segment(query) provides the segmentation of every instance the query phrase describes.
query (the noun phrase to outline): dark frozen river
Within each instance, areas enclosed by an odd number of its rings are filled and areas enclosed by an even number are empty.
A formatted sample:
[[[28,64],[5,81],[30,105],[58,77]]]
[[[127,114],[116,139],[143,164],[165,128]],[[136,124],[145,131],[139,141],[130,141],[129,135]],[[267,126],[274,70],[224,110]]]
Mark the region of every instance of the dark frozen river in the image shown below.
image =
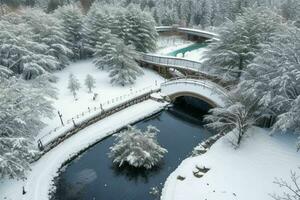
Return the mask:
[[[112,164],[112,159],[108,158],[109,147],[114,143],[114,137],[110,137],[103,140],[87,150],[75,159],[66,165],[62,171],[56,183],[57,189],[53,196],[53,199],[60,200],[153,200],[158,198],[153,195],[149,194],[150,188],[155,187],[161,188],[167,178],[177,167],[184,159],[190,155],[192,150],[197,144],[211,136],[211,133],[203,128],[202,116],[203,112],[182,102],[177,104],[167,110],[163,111],[156,115],[137,123],[136,126],[143,129],[149,125],[155,126],[161,131],[158,135],[158,140],[161,145],[168,150],[160,166],[150,170],[135,169],[128,166],[119,168]],[[205,109],[206,105],[198,104],[198,107]]]

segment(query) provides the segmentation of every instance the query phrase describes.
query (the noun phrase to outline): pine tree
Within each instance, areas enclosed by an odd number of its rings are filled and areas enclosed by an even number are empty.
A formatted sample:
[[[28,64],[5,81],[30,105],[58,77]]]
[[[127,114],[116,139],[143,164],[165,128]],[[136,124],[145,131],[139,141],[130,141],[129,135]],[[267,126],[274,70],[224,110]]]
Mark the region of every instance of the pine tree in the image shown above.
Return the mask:
[[[118,8],[114,13],[114,19],[112,23],[112,33],[127,44],[133,44],[134,42],[130,36],[131,36],[130,31],[133,27],[132,28],[133,24],[132,25],[127,17],[125,8]]]
[[[68,42],[66,39],[66,33],[63,28],[61,21],[56,18],[51,14],[45,14],[42,10],[36,9],[31,9],[29,10],[25,10],[24,14],[24,18],[26,22],[31,27],[33,34],[33,40],[41,44],[45,44],[48,46],[47,50],[46,55],[50,55],[56,58],[59,63],[59,68],[62,69],[66,67],[69,63],[69,59],[73,56],[72,54],[72,50],[68,48]]]
[[[143,12],[138,8],[134,7],[129,7],[127,13],[126,17],[130,25],[130,29],[127,37],[130,37],[124,41],[128,43],[124,43],[128,45],[130,44],[134,46],[137,51],[141,52],[145,52],[154,51],[156,47],[156,43],[158,35],[155,28],[155,23],[153,18],[150,14]],[[127,42],[130,41],[131,43]]]
[[[239,91],[243,94],[250,94],[259,98],[262,105],[263,105],[262,110],[263,114],[270,115],[277,117],[277,121],[274,125],[274,130],[279,129],[283,131],[291,130],[298,134],[300,130],[299,126],[300,94],[300,67],[299,63],[300,57],[300,29],[290,25],[285,27],[284,31],[279,32],[270,38],[270,42],[262,46],[262,50],[261,52],[248,67],[247,71],[242,78],[242,80],[239,85]]]
[[[0,78],[10,78],[8,77],[12,76],[13,72],[9,69],[6,67],[0,65]]]
[[[228,21],[220,30],[220,40],[210,45],[210,49],[206,54],[206,61],[203,65],[210,67],[213,67],[211,73],[214,73],[219,76],[221,75],[224,80],[234,80],[239,79],[242,73],[253,60],[261,48],[261,44],[268,42],[273,34],[282,28],[281,23],[281,18],[271,11],[263,8],[254,8],[252,9],[245,9],[242,15],[240,15],[234,22]]]
[[[300,2],[297,0],[284,0],[281,6],[281,13],[284,18],[288,20],[295,21],[300,21]]]
[[[31,27],[26,24],[22,16],[16,13],[11,14],[11,15],[4,17],[2,21],[0,21],[0,29],[2,30],[0,33],[0,38],[2,42],[0,45],[0,65],[1,65],[11,71],[15,74],[21,74],[26,79],[32,79],[42,74],[48,73],[53,71],[59,68],[59,63],[56,58],[48,54],[48,46],[37,42],[33,38],[34,34]]]
[[[122,42],[114,35],[113,35],[109,29],[101,29],[99,32],[100,37],[98,39],[97,43],[95,47],[95,50],[93,62],[94,62],[97,68],[102,69],[109,70],[113,64],[113,58],[117,44],[120,42]]]
[[[69,80],[68,89],[70,90],[76,100],[76,96],[77,92],[81,87],[79,82],[77,78],[72,74],[69,75]]]
[[[86,87],[88,88],[90,93],[91,93],[93,88],[95,88],[95,84],[96,82],[94,78],[89,74],[86,76],[85,83]]]
[[[111,30],[113,25],[113,19],[111,15],[107,9],[109,8],[104,7],[99,3],[95,3],[88,13],[85,20],[83,24],[83,28],[82,33],[83,41],[82,48],[85,52],[85,56],[88,57],[92,56],[95,53],[96,49],[96,45],[99,40],[99,37],[101,41],[103,30],[104,29],[108,30],[107,29]]]
[[[149,169],[153,167],[159,163],[163,157],[167,150],[161,147],[158,143],[156,137],[159,130],[152,126],[148,126],[146,131],[143,132],[135,127],[129,126],[126,130],[116,135],[116,142],[110,149],[109,157],[113,158],[113,163],[117,163],[120,167],[127,163],[132,166],[137,167],[143,167]]]
[[[118,42],[115,47],[114,52],[112,55],[112,62],[113,64],[111,68],[109,76],[111,77],[111,83],[124,86],[128,84],[133,84],[138,76],[142,74],[143,74],[143,72],[140,68],[135,60],[137,58],[137,54],[132,46],[127,46],[122,42]]]
[[[66,35],[65,37],[68,42],[67,44],[68,48],[72,50],[73,54],[73,59],[80,59],[81,51],[81,43],[82,37],[81,33],[83,20],[83,16],[81,10],[77,6],[73,5],[67,5],[57,9],[55,14],[58,19],[62,21],[62,26]]]
[[[55,98],[56,94],[55,90],[48,82],[48,77],[40,76],[36,79],[29,82],[13,77],[9,79],[0,78],[0,127],[0,178],[24,178],[26,171],[30,168],[30,164],[29,164],[37,153],[36,146],[33,142],[36,135],[45,125],[41,119],[53,117],[53,112],[52,102],[48,99]]]
[[[275,115],[281,114],[288,111],[291,107],[291,102],[296,99],[300,93],[299,81],[300,73],[300,68],[299,64],[300,56],[300,38],[299,36],[300,32],[298,28],[291,26],[285,26],[285,30],[278,33],[270,38],[271,41],[264,45],[262,45],[262,50],[248,67],[247,73],[244,75],[239,87],[240,87],[241,92],[251,93],[261,99],[261,102],[264,106],[265,112]]]

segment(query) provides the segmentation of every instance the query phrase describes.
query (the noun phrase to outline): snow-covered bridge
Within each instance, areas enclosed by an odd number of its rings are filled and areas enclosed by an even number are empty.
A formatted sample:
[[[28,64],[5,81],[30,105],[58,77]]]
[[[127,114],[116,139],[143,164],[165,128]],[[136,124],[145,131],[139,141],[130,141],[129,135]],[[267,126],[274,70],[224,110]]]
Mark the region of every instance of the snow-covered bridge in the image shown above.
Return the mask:
[[[174,56],[168,56],[156,54],[152,54],[148,53],[150,54],[141,54],[139,58],[141,62],[152,65],[164,67],[168,68],[172,68],[181,70],[188,71],[196,73],[200,73],[209,75],[208,73],[208,69],[203,66],[201,62],[197,61],[190,60],[182,58],[172,57]]]
[[[160,27],[156,27],[157,32],[160,33],[178,33],[190,35],[195,36],[199,38],[206,39],[216,39],[219,37],[218,34],[217,34],[210,32],[198,29],[189,28],[174,26],[158,26]]]
[[[183,96],[189,96],[197,98],[204,101],[214,107],[223,107],[225,104],[226,98],[228,98],[227,92],[228,91],[219,85],[211,81],[207,80],[200,80],[195,78],[189,77],[191,78],[188,77],[184,78],[179,78],[171,79],[167,81],[161,85],[161,91],[163,95],[167,96],[173,101],[177,98]]]

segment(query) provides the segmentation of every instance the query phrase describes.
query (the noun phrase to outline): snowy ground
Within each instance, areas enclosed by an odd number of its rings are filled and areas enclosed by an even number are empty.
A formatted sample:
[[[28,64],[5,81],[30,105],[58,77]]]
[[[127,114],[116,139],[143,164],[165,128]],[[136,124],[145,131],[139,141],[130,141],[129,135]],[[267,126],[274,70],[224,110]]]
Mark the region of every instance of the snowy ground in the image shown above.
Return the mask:
[[[76,116],[81,114],[83,112],[88,113],[88,107],[90,107],[92,111],[94,107],[100,108],[100,104],[104,104],[104,108],[108,106],[106,101],[110,101],[110,105],[112,104],[111,100],[122,96],[127,98],[121,98],[124,100],[145,91],[144,89],[150,90],[165,80],[156,73],[147,69],[143,69],[144,75],[138,78],[138,79],[134,85],[122,87],[123,86],[112,86],[110,83],[110,79],[107,72],[97,69],[90,59],[85,61],[80,61],[72,64],[65,69],[54,74],[54,75],[58,77],[58,81],[55,85],[58,89],[58,99],[54,101],[55,113],[56,114],[58,110],[63,115],[63,119],[66,124],[73,116],[76,122]],[[75,102],[73,95],[68,89],[68,79],[70,73],[73,73],[79,80],[81,84],[81,88],[78,93],[78,100]],[[37,138],[38,139],[47,134],[55,128],[61,128],[61,123],[57,114],[53,119],[44,121],[48,126],[41,131]],[[92,93],[88,93],[88,90],[84,84],[84,81],[87,74],[91,74],[96,80],[96,87]],[[93,101],[94,92],[98,94],[97,100]]]
[[[163,190],[162,200],[185,200],[183,199],[194,200],[204,199],[211,200],[271,200],[270,194],[276,193],[281,194],[281,189],[273,183],[275,177],[281,178],[289,180],[290,170],[297,170],[300,164],[300,152],[296,152],[295,135],[275,135],[271,137],[266,130],[258,128],[252,128],[249,132],[249,137],[244,141],[239,149],[235,150],[230,146],[226,137],[217,141],[207,153],[200,156],[186,159],[168,179]],[[202,178],[196,178],[193,174],[196,165],[211,168]],[[176,179],[178,175],[185,177],[186,179],[182,181]]]
[[[205,56],[205,52],[208,51],[208,48],[202,48],[188,52],[186,52],[184,58],[187,59],[191,60],[198,61],[202,62],[205,61],[204,56]],[[181,55],[176,56],[178,57]]]
[[[179,49],[187,47],[193,44],[195,42],[189,41],[188,41],[179,36],[160,36],[158,40],[158,45],[156,53],[158,54],[167,55],[172,52]],[[207,49],[208,48],[201,48],[199,49],[188,52],[186,52],[183,58],[183,54],[178,54],[177,57],[197,61],[204,61],[203,58]]]
[[[51,188],[52,181],[55,176],[57,176],[57,172],[63,163],[70,158],[75,155],[80,151],[84,149],[111,134],[116,130],[127,125],[137,121],[162,109],[167,104],[158,102],[151,100],[147,100],[147,101],[137,104],[117,113],[110,116],[86,128],[51,150],[36,162],[32,164],[32,171],[27,176],[27,181],[3,180],[0,184],[0,199],[13,200],[48,200],[48,192]],[[27,192],[26,195],[22,195],[22,186],[24,186]]]

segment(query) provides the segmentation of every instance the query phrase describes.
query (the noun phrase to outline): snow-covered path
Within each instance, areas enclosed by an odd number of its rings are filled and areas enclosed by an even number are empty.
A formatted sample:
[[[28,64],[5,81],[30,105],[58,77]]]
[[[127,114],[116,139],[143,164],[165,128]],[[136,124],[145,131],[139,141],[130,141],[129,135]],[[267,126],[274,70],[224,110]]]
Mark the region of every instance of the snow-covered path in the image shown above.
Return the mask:
[[[122,87],[123,86],[115,86],[110,84],[109,72],[97,69],[91,60],[83,60],[72,64],[65,69],[54,74],[58,79],[57,83],[53,85],[58,88],[58,98],[54,102],[55,111],[56,116],[52,119],[46,119],[45,122],[47,125],[39,134],[37,138],[38,139],[47,134],[51,131],[56,128],[61,128],[61,123],[56,111],[59,111],[62,115],[62,117],[65,123],[72,118],[79,115],[83,112],[87,112],[89,106],[92,110],[94,107],[99,107],[99,105],[116,98],[122,96],[126,95],[126,96],[136,92],[137,91],[147,88],[155,87],[155,85],[160,85],[164,80],[160,75],[152,71],[147,69],[143,69],[144,75],[138,78],[135,84]],[[79,90],[77,96],[79,100],[75,101],[73,95],[68,89],[68,82],[70,73],[74,74],[79,81],[81,85],[81,89]],[[93,93],[88,93],[88,90],[84,84],[85,79],[87,74],[91,75],[96,79],[95,89],[93,89]],[[98,95],[97,99],[93,102],[93,96],[96,92]],[[104,105],[105,108],[111,106]],[[131,96],[127,96],[130,98]]]
[[[249,132],[249,137],[245,139],[240,148],[235,150],[229,143],[226,136],[217,141],[206,154],[199,156],[186,159],[182,163],[169,177],[163,190],[162,200],[197,200],[201,199],[214,200],[272,200],[269,194],[277,193],[281,195],[281,190],[277,185],[273,184],[275,177],[284,179],[289,181],[290,170],[297,170],[300,164],[300,152],[296,152],[296,135],[283,135],[279,134],[271,137],[266,130],[254,127]],[[211,168],[202,178],[196,178],[193,174],[196,165]],[[177,179],[178,174],[186,178],[183,182]]]
[[[57,172],[63,163],[82,150],[111,134],[115,131],[127,125],[137,121],[162,109],[167,104],[158,102],[151,100],[146,101],[128,108],[102,120],[86,128],[62,143],[47,153],[39,160],[32,165],[32,170],[28,175],[26,181],[6,180],[1,182],[0,193],[0,199],[15,200],[48,200],[48,192],[51,188],[52,180],[57,174]],[[25,190],[27,191],[26,195],[22,195],[22,186],[25,186]]]

